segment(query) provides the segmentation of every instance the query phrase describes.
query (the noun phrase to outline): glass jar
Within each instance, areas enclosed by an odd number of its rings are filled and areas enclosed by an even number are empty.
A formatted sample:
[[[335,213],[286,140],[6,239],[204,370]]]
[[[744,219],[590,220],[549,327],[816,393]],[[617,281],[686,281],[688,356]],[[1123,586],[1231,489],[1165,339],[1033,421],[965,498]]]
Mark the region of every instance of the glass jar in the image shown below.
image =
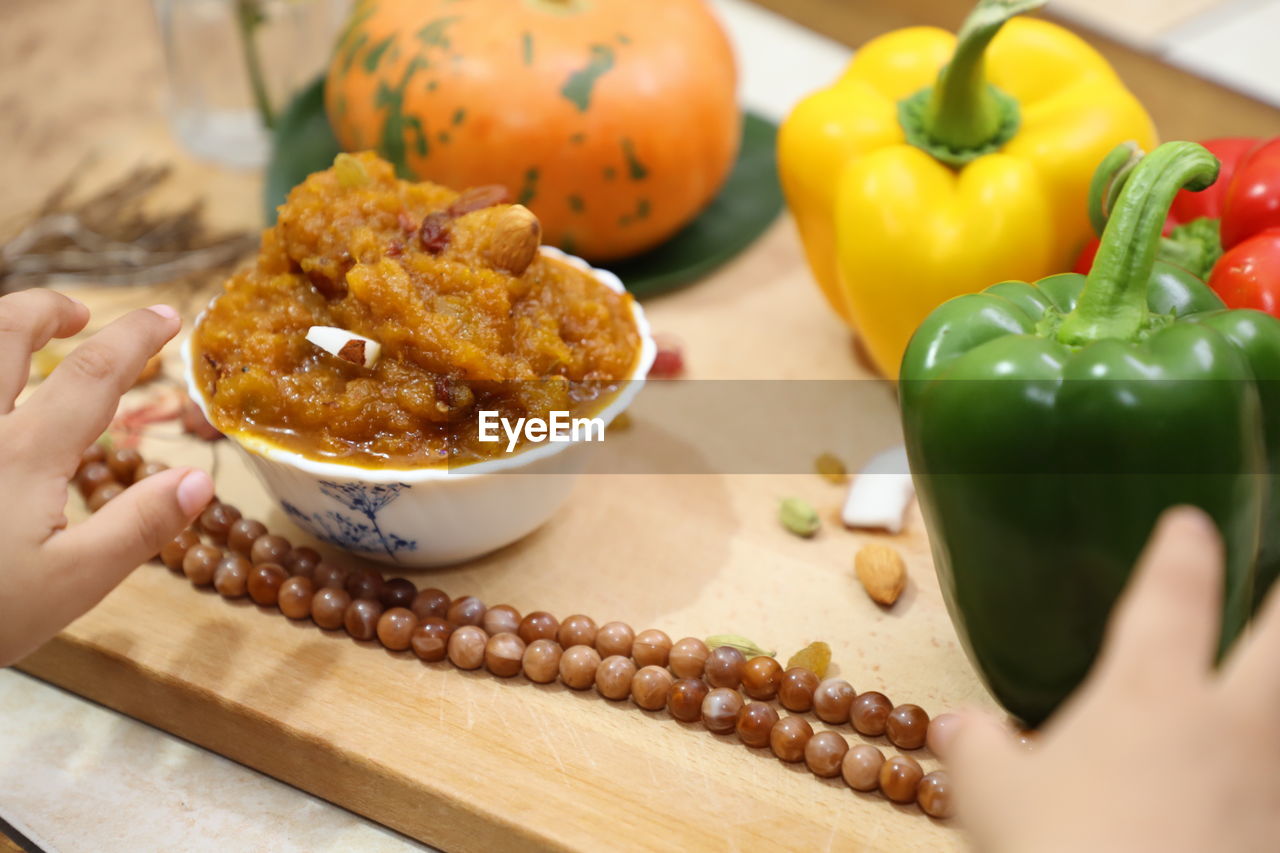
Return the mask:
[[[271,127],[293,96],[327,67],[334,41],[348,10],[348,0],[153,0],[164,50],[168,80],[168,111],[175,135],[193,154],[231,167],[250,168],[261,166],[268,158]]]

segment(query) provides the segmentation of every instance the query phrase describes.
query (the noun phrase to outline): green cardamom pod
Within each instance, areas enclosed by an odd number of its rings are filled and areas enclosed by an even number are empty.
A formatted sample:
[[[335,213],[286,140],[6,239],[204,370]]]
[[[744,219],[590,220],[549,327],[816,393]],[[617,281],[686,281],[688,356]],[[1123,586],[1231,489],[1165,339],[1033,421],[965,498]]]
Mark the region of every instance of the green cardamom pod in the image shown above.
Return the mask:
[[[705,642],[709,649],[713,649],[723,646],[729,646],[737,649],[749,658],[760,656],[772,657],[776,656],[776,652],[772,650],[766,650],[749,639],[739,635],[729,634],[722,634],[708,637]]]
[[[817,511],[808,502],[798,498],[790,497],[781,501],[779,508],[779,519],[783,527],[793,534],[805,538],[813,536],[818,530],[821,524]]]

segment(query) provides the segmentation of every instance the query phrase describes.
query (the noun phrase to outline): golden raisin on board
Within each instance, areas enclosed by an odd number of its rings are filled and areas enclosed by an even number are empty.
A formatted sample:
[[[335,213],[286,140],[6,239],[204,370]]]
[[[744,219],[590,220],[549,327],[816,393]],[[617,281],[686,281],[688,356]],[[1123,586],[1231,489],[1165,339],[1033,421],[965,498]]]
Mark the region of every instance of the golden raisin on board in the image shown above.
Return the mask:
[[[816,640],[790,657],[785,668],[800,667],[810,670],[821,679],[825,677],[831,661],[831,649],[827,643]]]
[[[842,485],[848,481],[848,473],[844,462],[837,456],[828,452],[824,452],[817,457],[814,464],[815,472],[828,481],[836,485]]]

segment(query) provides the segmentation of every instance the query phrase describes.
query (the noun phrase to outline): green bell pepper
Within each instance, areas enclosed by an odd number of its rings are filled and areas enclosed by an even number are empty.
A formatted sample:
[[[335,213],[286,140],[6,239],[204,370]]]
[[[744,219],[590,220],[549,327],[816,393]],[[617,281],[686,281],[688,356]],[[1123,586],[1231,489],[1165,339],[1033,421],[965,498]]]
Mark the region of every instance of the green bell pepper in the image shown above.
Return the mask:
[[[1227,559],[1220,652],[1240,633],[1276,566],[1258,564],[1263,521],[1275,529],[1278,505],[1272,493],[1280,450],[1280,320],[1253,310],[1227,311],[1216,295],[1190,273],[1154,260],[1162,224],[1178,188],[1203,189],[1215,179],[1219,163],[1200,145],[1176,141],[1161,146],[1117,177],[1118,190],[1091,273],[1055,275],[1033,284],[1012,281],[951,300],[935,310],[916,332],[905,354],[900,379],[901,410],[908,453],[944,597],[967,651],[1001,704],[1031,726],[1041,723],[1086,675],[1100,645],[1106,620],[1158,515],[1171,504],[1196,504],[1212,516],[1223,534]]]

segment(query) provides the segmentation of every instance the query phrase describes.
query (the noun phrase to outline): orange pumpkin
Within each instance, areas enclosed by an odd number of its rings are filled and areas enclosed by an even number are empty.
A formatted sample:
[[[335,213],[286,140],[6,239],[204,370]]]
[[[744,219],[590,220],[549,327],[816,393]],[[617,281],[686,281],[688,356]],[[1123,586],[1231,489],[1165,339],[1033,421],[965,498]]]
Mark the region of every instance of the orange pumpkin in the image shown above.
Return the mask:
[[[546,240],[590,259],[622,258],[658,245],[695,217],[718,191],[736,158],[741,122],[735,99],[736,72],[731,47],[704,0],[360,0],[339,39],[326,81],[326,110],[344,150],[376,149],[408,175],[460,188],[498,182],[541,218]]]

